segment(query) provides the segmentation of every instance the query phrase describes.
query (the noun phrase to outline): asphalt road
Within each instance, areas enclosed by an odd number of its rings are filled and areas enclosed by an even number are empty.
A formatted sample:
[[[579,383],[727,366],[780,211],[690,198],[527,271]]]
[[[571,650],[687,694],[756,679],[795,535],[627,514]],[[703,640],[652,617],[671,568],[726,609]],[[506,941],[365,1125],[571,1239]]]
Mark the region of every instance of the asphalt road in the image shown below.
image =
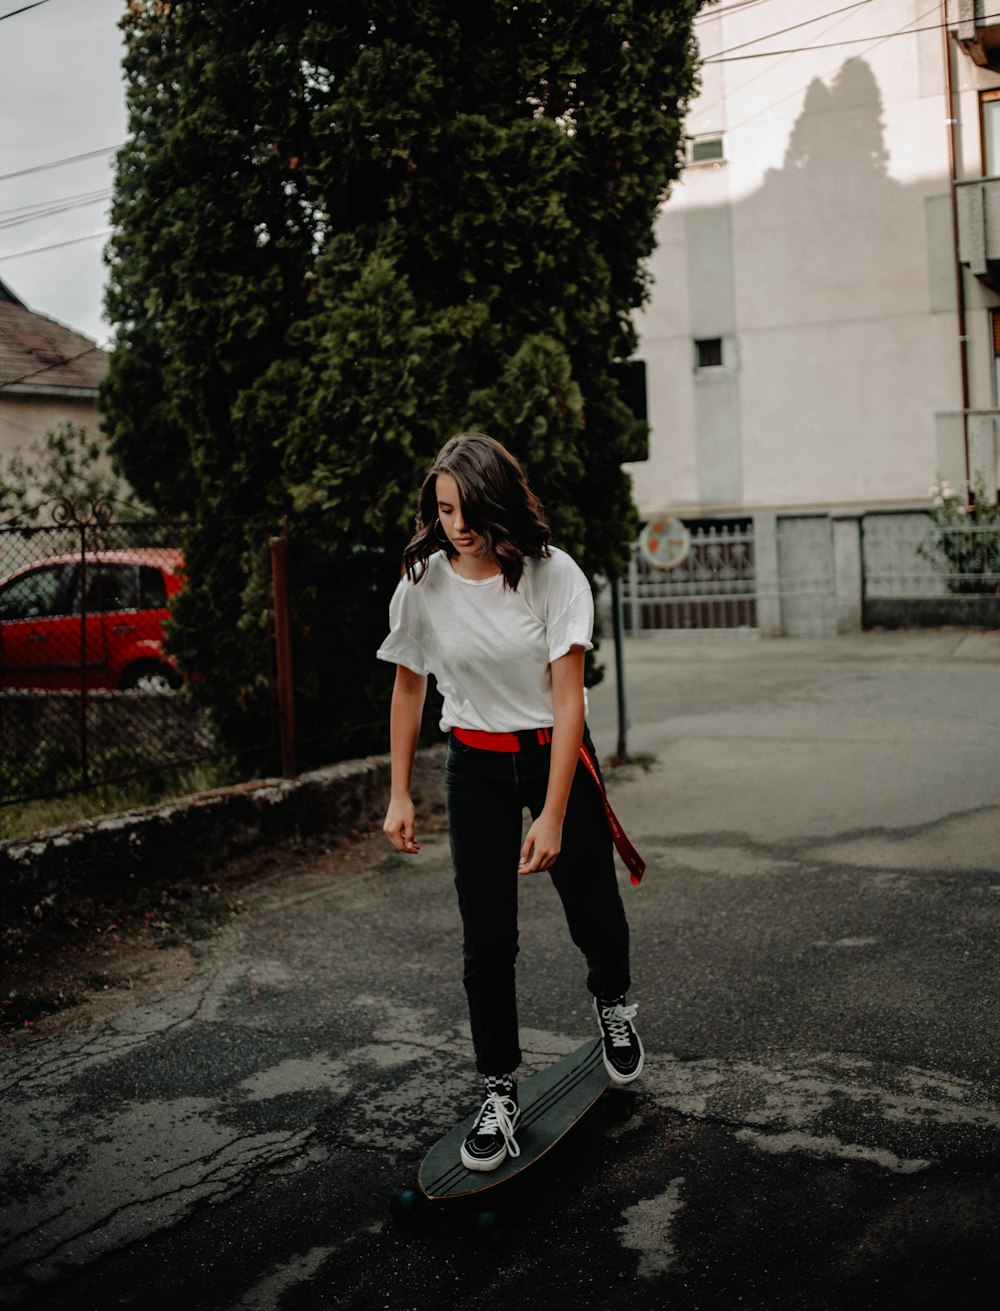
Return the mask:
[[[783,1311],[996,1308],[1000,1281],[1000,1029],[996,1001],[1000,969],[1000,635],[951,632],[794,641],[632,638],[627,649],[631,750],[656,759],[611,774],[613,803],[651,867],[640,890],[623,885],[633,929],[635,992],[648,1058],[635,1117],[618,1125],[594,1113],[500,1205],[510,1228],[506,1242],[488,1248],[469,1239],[460,1214],[440,1208],[417,1232],[397,1226],[386,1209],[392,1189],[411,1182],[423,1150],[475,1103],[446,842],[430,820],[416,861],[374,855],[347,870],[324,863],[260,879],[247,892],[249,911],[204,945],[175,981],[113,1014],[46,1026],[0,1050],[4,1169],[0,1216],[0,1307],[225,1311],[553,1307]],[[582,971],[546,878],[524,880],[520,1004],[528,1067],[540,1067],[593,1033]],[[613,675],[592,694],[591,722],[602,753],[616,742]]]

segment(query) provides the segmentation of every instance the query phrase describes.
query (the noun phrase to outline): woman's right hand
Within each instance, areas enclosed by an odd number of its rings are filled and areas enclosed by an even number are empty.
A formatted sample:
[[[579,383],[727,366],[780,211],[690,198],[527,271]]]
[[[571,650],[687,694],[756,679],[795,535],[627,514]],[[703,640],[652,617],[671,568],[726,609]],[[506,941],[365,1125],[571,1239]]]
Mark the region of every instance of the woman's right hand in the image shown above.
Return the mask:
[[[383,826],[384,832],[395,849],[408,854],[416,854],[420,849],[420,845],[415,840],[415,809],[411,798],[391,798]]]

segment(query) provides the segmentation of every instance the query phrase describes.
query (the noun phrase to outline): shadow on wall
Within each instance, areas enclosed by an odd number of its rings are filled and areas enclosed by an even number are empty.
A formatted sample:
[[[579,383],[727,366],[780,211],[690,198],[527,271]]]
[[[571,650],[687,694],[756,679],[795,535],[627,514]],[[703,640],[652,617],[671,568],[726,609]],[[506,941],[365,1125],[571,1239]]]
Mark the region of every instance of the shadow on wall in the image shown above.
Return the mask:
[[[792,323],[857,317],[861,305],[883,313],[921,308],[914,291],[926,281],[926,229],[923,210],[906,187],[889,177],[880,88],[868,64],[862,59],[847,60],[830,86],[815,78],[807,90],[801,114],[794,124],[781,168],[768,170],[761,188],[741,204],[736,239],[755,254],[757,282],[782,281],[781,321]],[[753,326],[767,321],[767,303],[755,314]],[[771,301],[771,316],[780,308]]]
[[[913,478],[913,464],[900,465],[899,452],[911,449],[919,462],[921,487],[935,456],[934,412],[957,407],[958,363],[928,377],[934,347],[925,316],[930,311],[953,312],[954,289],[947,176],[905,185],[890,177],[880,87],[865,59],[846,60],[830,84],[815,78],[808,88],[780,167],[768,169],[758,189],[730,207],[694,206],[684,210],[690,324],[694,337],[733,336],[732,369],[698,379],[694,408],[696,475],[695,500],[706,505],[759,499],[766,479],[769,501],[839,500],[856,497],[860,486],[875,479],[879,495],[908,495],[898,476]]]

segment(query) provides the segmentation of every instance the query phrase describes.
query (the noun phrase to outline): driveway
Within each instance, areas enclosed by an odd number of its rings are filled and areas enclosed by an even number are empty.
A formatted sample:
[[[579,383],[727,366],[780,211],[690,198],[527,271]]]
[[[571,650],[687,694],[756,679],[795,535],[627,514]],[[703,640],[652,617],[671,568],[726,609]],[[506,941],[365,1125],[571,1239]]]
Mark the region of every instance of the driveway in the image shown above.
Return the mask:
[[[595,1113],[507,1199],[508,1241],[485,1249],[444,1208],[417,1232],[397,1227],[386,1210],[392,1188],[411,1183],[423,1150],[476,1102],[458,964],[458,924],[440,816],[427,816],[422,854],[412,862],[387,854],[376,837],[334,852],[284,853],[243,887],[244,910],[215,937],[181,953],[155,987],[42,1024],[0,1050],[5,1191],[0,1206],[0,1306],[235,1311],[513,1306],[782,1311],[995,1307],[998,1282],[1000,1099],[997,925],[1000,893],[1000,635],[948,632],[795,641],[643,637],[626,644],[630,751],[643,762],[610,772],[612,801],[650,868],[639,890],[621,881],[633,929],[635,992],[648,1061],[634,1118],[618,1125]],[[527,1068],[539,1068],[593,1033],[582,971],[546,878],[522,881],[521,1009]],[[592,693],[591,722],[603,755],[616,743],[614,673]]]

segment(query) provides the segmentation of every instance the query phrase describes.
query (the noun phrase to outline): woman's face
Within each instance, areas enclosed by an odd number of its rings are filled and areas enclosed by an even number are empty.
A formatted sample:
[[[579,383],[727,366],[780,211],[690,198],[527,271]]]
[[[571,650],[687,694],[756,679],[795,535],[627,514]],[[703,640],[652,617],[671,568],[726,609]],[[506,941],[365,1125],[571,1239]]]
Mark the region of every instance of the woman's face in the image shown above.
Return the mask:
[[[461,555],[476,556],[482,553],[482,544],[477,534],[468,528],[464,522],[458,486],[455,480],[450,474],[442,473],[436,476],[437,512],[445,534],[451,544]]]

